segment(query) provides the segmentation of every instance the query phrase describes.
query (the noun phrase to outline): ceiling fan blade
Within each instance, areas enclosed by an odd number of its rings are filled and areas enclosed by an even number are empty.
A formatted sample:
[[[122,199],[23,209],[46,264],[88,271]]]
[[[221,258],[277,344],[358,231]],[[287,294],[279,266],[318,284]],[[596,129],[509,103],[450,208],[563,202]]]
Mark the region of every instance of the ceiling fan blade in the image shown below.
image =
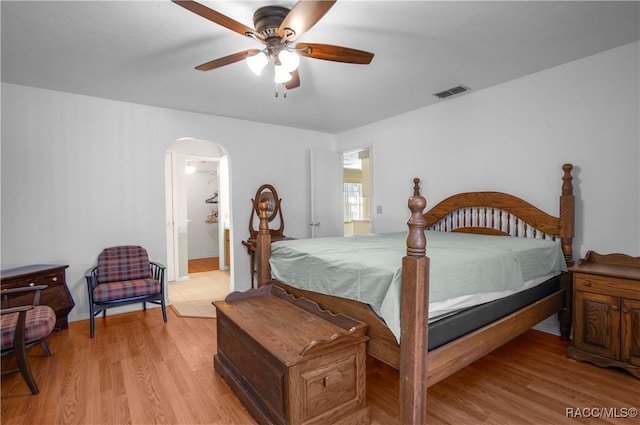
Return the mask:
[[[295,40],[312,27],[326,14],[331,7],[335,4],[336,0],[299,0],[293,7],[282,22],[278,31],[279,36],[284,38],[284,41],[290,42]]]
[[[325,44],[309,43],[297,43],[295,47],[301,56],[311,57],[312,58],[332,61],[359,64],[368,64],[372,61],[374,54],[368,52],[345,47]]]
[[[296,88],[300,86],[300,81],[299,72],[296,68],[291,74],[293,78],[284,84],[284,85],[286,89],[291,89]]]
[[[214,69],[237,62],[242,60],[249,56],[261,51],[257,49],[250,49],[244,51],[238,52],[231,55],[216,59],[200,65],[194,68],[201,71],[208,71]]]
[[[222,14],[201,4],[191,0],[171,0],[175,3],[192,12],[213,22],[225,27],[242,35],[246,36],[247,34],[251,34],[260,40],[264,40],[264,36],[253,29]]]

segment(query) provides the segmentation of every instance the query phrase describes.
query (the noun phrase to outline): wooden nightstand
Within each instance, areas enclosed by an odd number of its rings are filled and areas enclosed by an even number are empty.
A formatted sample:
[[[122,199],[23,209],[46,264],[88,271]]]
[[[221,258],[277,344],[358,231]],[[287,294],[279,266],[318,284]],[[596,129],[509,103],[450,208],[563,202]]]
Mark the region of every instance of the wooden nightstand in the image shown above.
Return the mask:
[[[568,356],[575,360],[591,362],[599,366],[624,368],[636,377],[640,378],[640,257],[632,257],[622,254],[603,255],[591,251],[575,266],[569,269],[573,272],[574,326],[573,342],[568,351]]]
[[[343,315],[335,314],[320,309],[317,304],[303,298],[296,298],[277,287],[268,285],[242,293],[232,293],[224,301],[214,302],[217,312],[217,329],[218,351],[214,358],[214,368],[225,380],[247,409],[260,424],[297,425],[361,425],[369,423],[369,408],[366,404],[365,379],[366,337],[367,325]]]

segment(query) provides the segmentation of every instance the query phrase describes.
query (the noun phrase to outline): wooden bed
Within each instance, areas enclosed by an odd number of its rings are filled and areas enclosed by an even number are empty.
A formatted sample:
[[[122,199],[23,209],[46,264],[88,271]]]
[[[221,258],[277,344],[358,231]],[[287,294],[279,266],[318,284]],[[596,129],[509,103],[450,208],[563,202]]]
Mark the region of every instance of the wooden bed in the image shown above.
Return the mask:
[[[265,204],[260,204],[260,224],[256,242],[258,287],[269,283],[280,286],[294,295],[313,300],[323,308],[336,313],[342,313],[368,324],[370,340],[367,345],[368,354],[399,370],[400,380],[400,424],[424,424],[426,415],[427,388],[459,370],[530,329],[534,325],[555,313],[559,314],[562,337],[568,339],[571,325],[571,280],[568,273],[563,273],[559,290],[507,316],[427,353],[429,290],[429,261],[425,229],[524,237],[550,238],[559,241],[568,267],[572,265],[572,243],[574,232],[574,199],[571,173],[573,165],[564,163],[558,216],[549,215],[520,198],[500,192],[472,192],[457,194],[444,200],[425,213],[426,199],[419,194],[419,181],[415,178],[414,193],[407,202],[412,215],[408,222],[407,250],[402,262],[401,319],[401,345],[388,328],[368,306],[359,302],[293,288],[284,282],[271,280],[269,262],[271,241]]]

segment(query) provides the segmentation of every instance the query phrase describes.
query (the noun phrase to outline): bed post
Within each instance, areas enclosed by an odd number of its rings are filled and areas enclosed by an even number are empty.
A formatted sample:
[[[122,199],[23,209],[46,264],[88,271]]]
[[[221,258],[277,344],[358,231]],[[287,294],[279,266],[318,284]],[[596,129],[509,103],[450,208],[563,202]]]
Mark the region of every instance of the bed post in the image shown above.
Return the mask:
[[[563,182],[561,195],[560,198],[560,223],[561,229],[560,233],[562,248],[566,262],[569,267],[573,265],[573,258],[572,245],[574,233],[574,199],[572,179],[573,179],[571,173],[573,168],[573,164],[564,164],[562,167],[564,174],[562,178]]]
[[[570,267],[574,264],[573,259],[573,248],[575,203],[573,191],[572,174],[573,165],[567,163],[562,166],[564,173],[562,179],[563,181],[560,199],[560,231],[561,245],[567,266]],[[570,338],[572,314],[572,299],[573,291],[572,278],[570,273],[563,273],[561,280],[561,287],[565,289],[565,305],[558,315],[560,323],[560,328],[561,338],[568,341]]]
[[[271,236],[268,221],[268,212],[267,214],[268,205],[265,201],[258,204],[259,214],[259,227],[256,239],[257,269],[257,286],[260,287],[264,286],[270,279],[270,267],[269,263],[271,243]]]
[[[408,222],[407,253],[402,262],[401,317],[400,372],[400,423],[418,425],[426,423],[427,367],[428,330],[429,282],[429,259],[426,255],[426,237],[424,232],[426,224],[423,213],[427,201],[419,193],[419,179],[414,179],[414,195],[408,199],[408,206],[411,211],[411,216]]]

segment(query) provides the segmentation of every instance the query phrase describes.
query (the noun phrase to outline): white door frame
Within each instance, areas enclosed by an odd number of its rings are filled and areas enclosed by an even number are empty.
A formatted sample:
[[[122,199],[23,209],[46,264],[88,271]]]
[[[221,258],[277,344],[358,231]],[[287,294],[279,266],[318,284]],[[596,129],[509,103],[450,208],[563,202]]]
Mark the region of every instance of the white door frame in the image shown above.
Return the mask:
[[[176,178],[175,174],[176,166],[175,155],[173,151],[169,150],[165,154],[165,197],[166,201],[165,205],[167,252],[167,282],[176,281],[176,272],[179,268],[177,250],[177,227],[175,219],[177,213],[176,200],[177,191],[175,183]]]

